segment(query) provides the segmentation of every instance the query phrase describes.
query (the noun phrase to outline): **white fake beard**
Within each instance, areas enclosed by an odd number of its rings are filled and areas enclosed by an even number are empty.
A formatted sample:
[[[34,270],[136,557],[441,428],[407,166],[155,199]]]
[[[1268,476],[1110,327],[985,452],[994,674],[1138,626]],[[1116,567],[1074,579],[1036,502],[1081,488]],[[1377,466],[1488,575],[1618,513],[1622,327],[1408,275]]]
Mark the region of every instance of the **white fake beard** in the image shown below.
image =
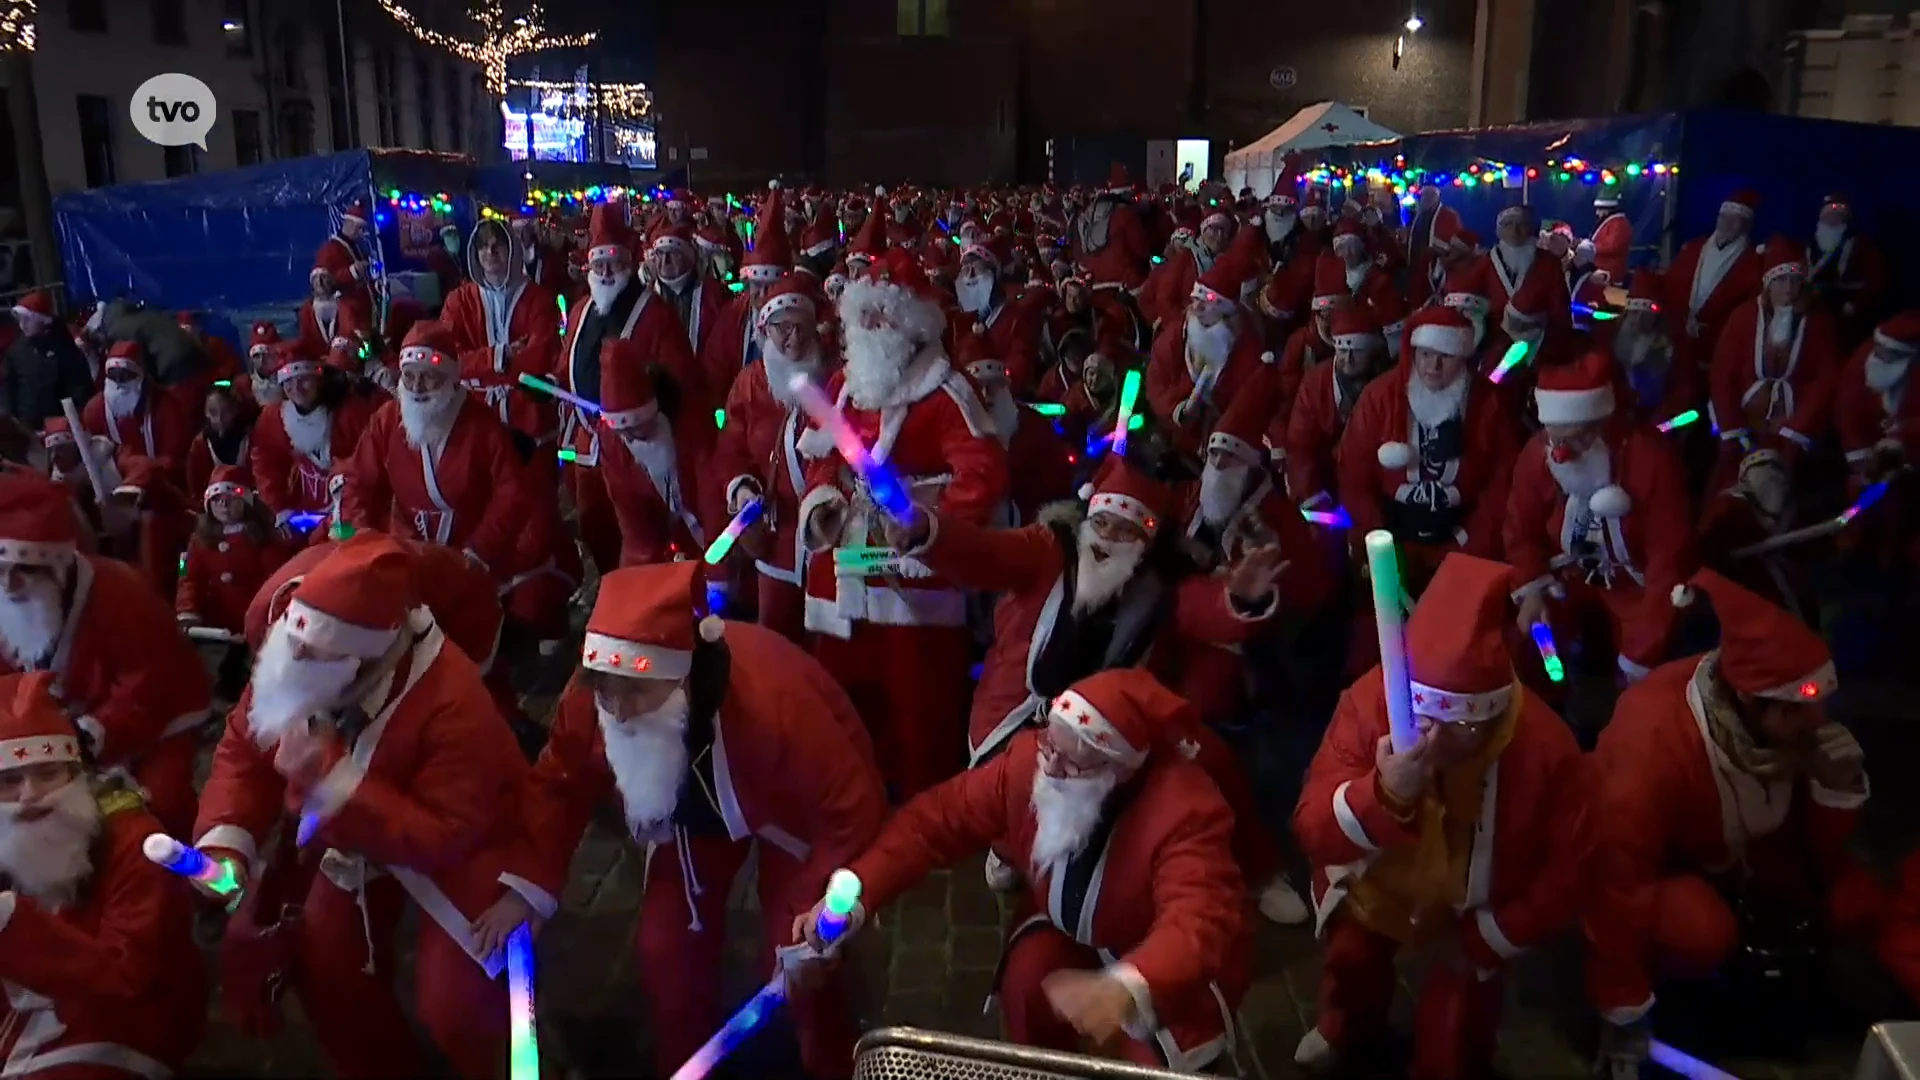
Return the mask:
[[[330,661],[299,659],[294,654],[294,639],[283,618],[271,625],[254,663],[250,681],[251,695],[247,723],[257,745],[263,749],[273,748],[294,724],[304,722],[321,711],[340,705],[358,673],[360,662],[352,657]]]
[[[636,461],[645,471],[670,511],[677,514],[680,510],[682,497],[677,470],[677,450],[669,420],[663,416],[656,420],[655,433],[650,440],[622,435],[622,440]]]
[[[465,392],[457,383],[442,390],[429,394],[400,393],[398,399],[408,446],[417,449],[421,447],[438,448],[443,447],[458,416]]]
[[[959,306],[965,311],[977,316],[983,316],[988,312],[992,297],[994,281],[990,275],[979,275],[975,276],[962,276],[956,283],[956,295]]]
[[[72,906],[93,870],[92,846],[101,831],[103,818],[91,785],[85,777],[76,778],[55,792],[42,803],[53,812],[33,822],[21,821],[19,805],[0,806],[0,872],[10,880],[14,889],[55,910]]]
[[[1526,242],[1518,245],[1501,242],[1497,245],[1503,262],[1514,278],[1517,284],[1530,268],[1532,262],[1539,250],[1538,243]]]
[[[65,622],[62,600],[64,589],[64,578],[60,581],[35,580],[18,599],[10,594],[0,595],[0,642],[19,668],[50,658]]]
[[[607,761],[620,792],[629,829],[636,833],[670,819],[688,774],[689,756],[684,740],[690,706],[684,689],[679,689],[659,708],[624,724],[595,703]]]
[[[1785,348],[1791,344],[1797,324],[1796,313],[1792,308],[1781,308],[1774,311],[1769,318],[1768,327],[1768,340],[1771,345]]]
[[[1036,831],[1031,854],[1033,871],[1037,874],[1080,853],[1100,821],[1105,799],[1119,783],[1117,774],[1107,771],[1088,776],[1054,777],[1037,768],[1030,801],[1036,820]]]
[[[1829,252],[1835,250],[1844,240],[1846,229],[1846,225],[1834,225],[1820,224],[1816,226],[1814,237],[1816,248],[1822,252]]]
[[[851,401],[855,406],[866,409],[877,409],[887,404],[900,387],[905,369],[917,350],[916,344],[906,332],[895,328],[871,328],[850,324],[845,327],[846,364],[844,368],[844,383]]]
[[[1291,232],[1297,221],[1297,216],[1293,214],[1284,214],[1270,213],[1264,218],[1266,234],[1270,242],[1277,243],[1285,239]]]
[[[1418,376],[1409,379],[1408,386],[1409,409],[1422,427],[1434,428],[1448,420],[1463,416],[1472,378],[1464,368],[1453,383],[1443,390],[1430,390]]]
[[[1250,469],[1242,465],[1234,465],[1223,468],[1210,463],[1203,468],[1198,500],[1200,517],[1207,526],[1218,528],[1225,524],[1243,502],[1247,488]]]
[[[664,292],[670,293],[676,296],[683,293],[692,276],[691,273],[683,273],[673,277],[657,277],[656,280]]]
[[[1073,613],[1078,617],[1099,610],[1116,599],[1138,569],[1146,554],[1146,541],[1132,541],[1121,545],[1100,540],[1089,521],[1080,525],[1078,540],[1078,556]],[[1096,559],[1096,553],[1105,553],[1105,559]]]
[[[1018,429],[1020,421],[1020,406],[1008,387],[1001,385],[990,392],[989,405],[997,436],[1004,447],[1008,445]]]
[[[256,401],[263,405],[277,404],[283,400],[284,395],[275,379],[259,375],[250,375],[251,384]]]
[[[339,302],[337,298],[322,299],[314,298],[312,305],[312,310],[316,321],[323,329],[331,325],[338,310]]]
[[[281,420],[290,442],[295,449],[316,461],[330,462],[331,417],[328,409],[317,406],[303,414],[292,401],[283,401],[281,405]]]
[[[776,401],[789,408],[798,405],[798,398],[790,388],[793,375],[804,374],[816,384],[820,383],[821,362],[817,346],[803,358],[787,357],[771,339],[762,341],[761,354],[769,390]]]
[[[1587,499],[1611,481],[1611,462],[1607,445],[1602,441],[1597,441],[1584,454],[1570,462],[1561,463],[1554,460],[1549,449],[1547,465],[1551,474],[1564,492],[1571,497]]]
[[[1911,357],[1894,360],[1885,359],[1877,352],[1869,355],[1865,365],[1865,381],[1868,387],[1878,393],[1886,393],[1898,386],[1905,380],[1912,362]]]
[[[604,316],[610,311],[616,298],[622,293],[631,281],[632,271],[628,269],[611,275],[601,275],[589,274],[587,281],[593,306],[596,312]]]
[[[107,380],[103,390],[106,411],[112,417],[118,418],[132,416],[140,405],[142,384],[139,380],[131,380],[123,383]]]
[[[1211,327],[1204,326],[1196,316],[1189,312],[1187,319],[1187,343],[1190,354],[1201,361],[1204,367],[1218,371],[1226,366],[1234,341],[1235,329],[1231,319],[1223,319]]]

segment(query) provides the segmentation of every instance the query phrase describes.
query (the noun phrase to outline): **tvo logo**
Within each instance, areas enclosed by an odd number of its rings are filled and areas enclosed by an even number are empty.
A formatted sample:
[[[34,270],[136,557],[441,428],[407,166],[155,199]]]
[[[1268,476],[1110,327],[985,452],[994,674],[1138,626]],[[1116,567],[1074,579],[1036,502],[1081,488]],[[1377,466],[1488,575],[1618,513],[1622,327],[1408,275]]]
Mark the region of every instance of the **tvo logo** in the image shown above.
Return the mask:
[[[165,73],[148,78],[135,92],[130,103],[130,120],[137,131],[150,142],[166,147],[192,145],[207,151],[206,135],[217,120],[217,104],[211,89],[196,77],[182,73]]]

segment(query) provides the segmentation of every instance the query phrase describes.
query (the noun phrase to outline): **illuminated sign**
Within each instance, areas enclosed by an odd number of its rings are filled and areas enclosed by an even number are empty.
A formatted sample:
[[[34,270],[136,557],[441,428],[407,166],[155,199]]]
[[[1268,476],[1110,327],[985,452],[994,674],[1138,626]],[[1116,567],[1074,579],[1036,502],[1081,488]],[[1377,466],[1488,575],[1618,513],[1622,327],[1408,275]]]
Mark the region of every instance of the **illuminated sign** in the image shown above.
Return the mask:
[[[532,148],[535,159],[558,160],[577,160],[580,156],[580,142],[586,134],[587,126],[585,120],[551,115],[541,112],[532,115]],[[528,115],[502,103],[500,107],[504,121],[503,146],[515,160],[526,158],[528,149]]]

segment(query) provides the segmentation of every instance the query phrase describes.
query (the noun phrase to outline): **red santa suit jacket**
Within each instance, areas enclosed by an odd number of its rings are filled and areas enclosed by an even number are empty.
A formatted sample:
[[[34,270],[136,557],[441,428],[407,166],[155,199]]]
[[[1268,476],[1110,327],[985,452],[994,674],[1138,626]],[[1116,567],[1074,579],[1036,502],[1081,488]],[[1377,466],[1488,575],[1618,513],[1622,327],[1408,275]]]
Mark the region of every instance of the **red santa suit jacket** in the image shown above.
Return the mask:
[[[104,391],[88,401],[82,411],[82,425],[90,434],[107,438],[117,449],[116,454],[147,457],[161,464],[177,483],[185,483],[185,469],[195,429],[174,398],[162,392],[150,382],[145,389],[141,405],[131,414],[108,421]]]
[[[1624,286],[1628,278],[1628,268],[1633,239],[1632,222],[1625,213],[1614,212],[1600,221],[1591,237],[1594,249],[1593,266],[1606,273],[1610,284]]]
[[[978,333],[986,337],[984,355],[1001,361],[1005,366],[1009,385],[1016,397],[1027,400],[1036,393],[1040,379],[1039,337],[1041,316],[1039,312],[1010,298],[1004,299],[983,317],[957,311],[950,316],[950,356],[960,353],[958,335]]]
[[[758,308],[748,291],[734,296],[725,304],[704,340],[697,359],[709,388],[717,395],[730,397],[735,381],[748,367],[755,343],[750,322]]]
[[[1319,255],[1318,260],[1327,268],[1315,269],[1315,280],[1345,281],[1348,293],[1354,300],[1383,311],[1389,304],[1388,298],[1398,295],[1391,274],[1376,261],[1370,261],[1357,268],[1348,268],[1340,257],[1328,250]]]
[[[676,515],[643,465],[615,433],[602,435],[600,472],[612,501],[622,540],[620,566],[636,566],[698,557],[727,524],[723,488],[716,477],[710,476],[709,455],[701,450],[701,438],[681,438],[679,425],[674,426],[675,462],[682,504]],[[707,416],[683,414],[684,425],[705,425]],[[725,577],[724,567],[709,568],[716,581]]]
[[[1338,452],[1350,416],[1365,387],[1351,392],[1343,391],[1332,364],[1324,361],[1307,370],[1287,415],[1283,445],[1286,489],[1303,510],[1325,511],[1340,503]]]
[[[1749,237],[1740,241],[1744,249],[1722,268],[1718,282],[1702,278],[1701,256],[1712,240],[1711,235],[1687,242],[1672,261],[1661,281],[1666,294],[1661,306],[1667,318],[1669,336],[1675,343],[1696,342],[1702,356],[1714,357],[1721,330],[1735,310],[1761,291],[1762,263]],[[1698,306],[1693,303],[1696,285],[1708,291]]]
[[[1847,461],[1858,464],[1870,458],[1883,443],[1897,444],[1908,462],[1920,461],[1920,391],[1916,391],[1912,371],[1920,365],[1909,361],[1909,373],[1891,394],[1875,391],[1866,381],[1867,364],[1876,344],[1870,339],[1856,350],[1838,379],[1836,420]]]
[[[458,351],[461,380],[506,425],[538,443],[549,441],[557,434],[558,416],[557,403],[547,395],[518,386],[518,376],[523,373],[551,380],[559,353],[559,311],[556,297],[543,287],[516,275],[507,289],[509,319],[503,333],[489,326],[484,291],[477,279],[460,285],[447,300],[440,318],[452,331]],[[519,351],[508,357],[506,347],[513,342],[526,342]]]
[[[0,984],[6,993],[0,1031],[0,1055],[9,1074],[22,1077],[76,1075],[162,1077],[174,1074],[196,1048],[205,1025],[208,985],[203,959],[193,941],[191,891],[142,854],[143,840],[165,828],[127,792],[102,795],[103,829],[93,848],[93,872],[78,903],[56,912],[10,891],[0,903]]]
[[[244,526],[226,526],[217,540],[209,542],[196,535],[189,544],[175,600],[175,613],[206,626],[238,633],[244,629],[247,610],[254,596],[291,553],[275,536],[260,543],[249,536]]]
[[[517,889],[545,916],[555,909],[552,896],[507,872],[516,866],[519,804],[528,767],[472,661],[452,646],[424,608],[415,610],[408,631],[418,636],[391,678],[362,703],[372,722],[329,773],[310,791],[292,790],[274,768],[272,751],[260,748],[247,725],[251,688],[234,707],[216,752],[193,833],[198,847],[235,851],[259,873],[259,846],[283,816],[314,810],[323,820],[314,837],[318,846],[390,871],[427,917],[489,973],[497,972],[499,960],[478,956],[470,925],[498,896],[502,883]]]
[[[726,406],[727,423],[719,435],[710,475],[703,481],[708,487],[723,482],[723,505],[730,505],[735,493],[743,488],[756,489],[767,503],[765,520],[772,540],[767,559],[756,559],[755,566],[760,574],[798,586],[807,561],[799,514],[800,500],[806,489],[806,467],[796,443],[807,422],[802,410],[777,398],[769,385],[768,364],[764,361],[742,371],[729,390]]]
[[[621,326],[606,327],[607,337],[641,342],[650,363],[660,365],[680,389],[680,413],[687,416],[710,415],[720,398],[712,397],[706,375],[689,343],[689,337],[672,305],[663,301],[649,288],[637,285],[639,296]],[[600,317],[591,311],[591,300],[584,300],[569,318],[568,332],[560,354],[565,388],[579,394],[578,373],[581,364],[600,364],[599,356],[586,357],[580,348],[583,329],[590,318]],[[563,408],[562,445],[576,451],[574,464],[589,467],[599,464],[601,424],[583,419],[574,408]]]
[[[1016,526],[1035,521],[1047,505],[1073,497],[1076,455],[1069,449],[1069,444],[1055,429],[1052,421],[1025,405],[1015,403],[1010,432],[1004,414],[995,408],[996,433],[1006,453],[1010,468],[1009,496],[1001,521]]]
[[[1768,321],[1774,309],[1758,297],[1742,305],[1727,319],[1709,370],[1710,415],[1724,443],[1746,437],[1758,443],[1777,435],[1804,451],[1827,432],[1842,365],[1832,316],[1817,307],[1805,309],[1788,347],[1776,348],[1769,340]]]
[[[794,913],[805,912],[822,893],[831,872],[845,866],[873,840],[888,809],[869,738],[844,690],[808,654],[778,634],[755,625],[728,622],[723,640],[728,656],[726,686],[711,688],[719,699],[712,751],[714,797],[732,840],[759,839],[800,864],[791,877]],[[556,897],[565,889],[572,857],[596,807],[617,798],[615,777],[607,761],[592,695],[576,681],[564,693],[554,717],[551,736],[528,780],[523,826],[531,841],[525,876]]]
[[[1283,432],[1287,429],[1289,414],[1309,373],[1329,363],[1335,350],[1316,320],[1309,319],[1306,324],[1294,329],[1287,337],[1279,364],[1278,408],[1273,426]]]
[[[1567,725],[1545,705],[1518,688],[1522,701],[1511,741],[1486,773],[1481,811],[1473,839],[1459,933],[1465,956],[1481,969],[1496,969],[1522,952],[1555,936],[1574,918],[1585,897],[1587,860],[1591,850],[1591,772]],[[1309,771],[1293,820],[1295,835],[1314,870],[1312,893],[1317,925],[1322,931],[1356,880],[1385,849],[1418,842],[1415,826],[1397,820],[1381,801],[1374,763],[1377,745],[1389,728],[1380,667],[1374,667],[1344,693]]]
[[[1202,369],[1199,359],[1188,354],[1186,320],[1182,319],[1164,326],[1154,338],[1145,381],[1146,396],[1154,414],[1167,424],[1177,446],[1188,453],[1199,453],[1210,431],[1197,424],[1190,427],[1173,426],[1174,410],[1188,400],[1195,388],[1197,375]],[[1219,411],[1252,381],[1264,365],[1273,363],[1271,351],[1266,350],[1257,328],[1248,320],[1238,322],[1233,346],[1207,397]]]
[[[314,300],[310,297],[302,303],[297,316],[299,338],[306,354],[315,357],[325,357],[331,349],[335,341],[353,338],[356,333],[375,333],[376,329],[370,306],[364,298],[349,293],[337,298],[335,312],[323,322],[315,311]]]
[[[1572,316],[1568,285],[1562,265],[1543,249],[1536,249],[1525,270],[1516,274],[1508,265],[1499,245],[1480,256],[1479,279],[1490,304],[1487,316],[1488,342],[1483,355],[1496,362],[1503,356],[1514,337],[1506,330],[1506,312],[1511,305],[1517,317],[1523,315],[1534,321],[1548,339],[1560,339],[1570,331]]]
[[[1193,286],[1205,269],[1201,264],[1200,241],[1196,238],[1180,242],[1172,248],[1171,256],[1151,269],[1138,298],[1143,315],[1157,327],[1182,318],[1191,298]],[[1205,257],[1209,267],[1217,256],[1209,252]]]
[[[931,505],[943,516],[984,524],[1008,497],[1008,462],[974,384],[951,366],[937,343],[924,348],[908,362],[886,404],[876,410],[856,407],[849,401],[842,372],[835,373],[826,390],[876,460],[887,464],[920,505]],[[960,627],[966,625],[966,597],[961,590],[935,576],[904,575],[897,585],[860,577],[835,578],[832,550],[812,551],[806,577],[805,626],[810,630],[848,638],[855,619],[879,625]],[[859,484],[826,433],[812,427],[799,439],[802,454],[813,454],[807,469],[807,490],[797,515],[802,529],[815,507],[834,505],[848,509],[840,544],[869,545],[869,530],[879,524],[865,503],[848,505]]]
[[[1815,854],[1830,868],[1841,856],[1867,796],[1827,790],[1807,780],[1764,783],[1736,769],[1707,734],[1704,706],[1693,681],[1702,658],[1695,656],[1665,664],[1623,694],[1591,757],[1596,776],[1594,884],[1598,890],[1587,910],[1588,984],[1599,1010],[1638,1012],[1652,1000],[1650,924],[1646,892],[1662,877],[1678,873],[1718,873],[1741,863],[1751,844],[1784,829],[1811,842]]]
[[[348,394],[329,409],[327,438],[313,446],[296,447],[285,423],[286,413],[296,408],[289,399],[264,409],[250,437],[250,467],[262,500],[276,515],[276,524],[284,524],[294,513],[316,513],[330,510],[329,480],[337,464],[344,464],[354,452],[375,410],[371,400]]]
[[[1687,496],[1685,470],[1677,454],[1661,433],[1620,421],[1605,436],[1613,472],[1607,482],[1625,490],[1631,501],[1625,516],[1588,515],[1585,497],[1577,507],[1549,470],[1545,431],[1533,434],[1516,461],[1504,526],[1505,556],[1514,569],[1515,594],[1565,583],[1586,583],[1615,594],[1632,616],[1622,618],[1623,639],[1615,644],[1620,655],[1643,669],[1663,653],[1675,616],[1670,594],[1692,571],[1692,510]],[[1574,550],[1575,545],[1591,545],[1595,578]],[[1584,536],[1578,535],[1581,521],[1588,524]]]
[[[1203,768],[1162,748],[1133,780],[1131,801],[1120,811],[1101,851],[1084,853],[1097,861],[1085,891],[1069,888],[1059,865],[1028,874],[1027,923],[1051,925],[1099,954],[1133,989],[1145,1024],[1132,1034],[1158,1045],[1174,1068],[1189,1070],[1221,1054],[1228,1041],[1222,988],[1237,957],[1251,946],[1245,890],[1230,849],[1232,812]],[[1038,759],[1037,735],[1017,735],[1005,754],[921,794],[889,821],[872,847],[849,867],[864,885],[862,901],[871,911],[883,908],[931,872],[991,846],[1007,856],[1011,865],[1030,868],[1037,824],[1030,802]]]
[[[1078,213],[1074,219],[1071,252],[1076,263],[1085,269],[1094,282],[1138,289],[1146,280],[1148,261],[1152,253],[1146,230],[1129,192],[1104,194]]]

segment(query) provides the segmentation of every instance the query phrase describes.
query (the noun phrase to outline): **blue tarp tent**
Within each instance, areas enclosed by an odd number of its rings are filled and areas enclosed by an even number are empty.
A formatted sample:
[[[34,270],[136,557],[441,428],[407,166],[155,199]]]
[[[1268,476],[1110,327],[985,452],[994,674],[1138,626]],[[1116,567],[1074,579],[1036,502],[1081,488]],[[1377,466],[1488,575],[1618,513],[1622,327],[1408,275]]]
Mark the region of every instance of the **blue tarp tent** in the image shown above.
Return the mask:
[[[56,224],[70,297],[80,300],[135,295],[148,303],[168,308],[237,313],[296,303],[305,295],[315,252],[337,225],[340,212],[357,199],[375,207],[380,257],[389,271],[426,269],[417,256],[417,236],[402,243],[402,224],[417,234],[421,223],[388,207],[388,192],[449,195],[452,209],[435,215],[467,228],[475,219],[468,191],[473,167],[466,157],[422,152],[359,150],[149,183],[121,185],[64,195],[55,200]]]

